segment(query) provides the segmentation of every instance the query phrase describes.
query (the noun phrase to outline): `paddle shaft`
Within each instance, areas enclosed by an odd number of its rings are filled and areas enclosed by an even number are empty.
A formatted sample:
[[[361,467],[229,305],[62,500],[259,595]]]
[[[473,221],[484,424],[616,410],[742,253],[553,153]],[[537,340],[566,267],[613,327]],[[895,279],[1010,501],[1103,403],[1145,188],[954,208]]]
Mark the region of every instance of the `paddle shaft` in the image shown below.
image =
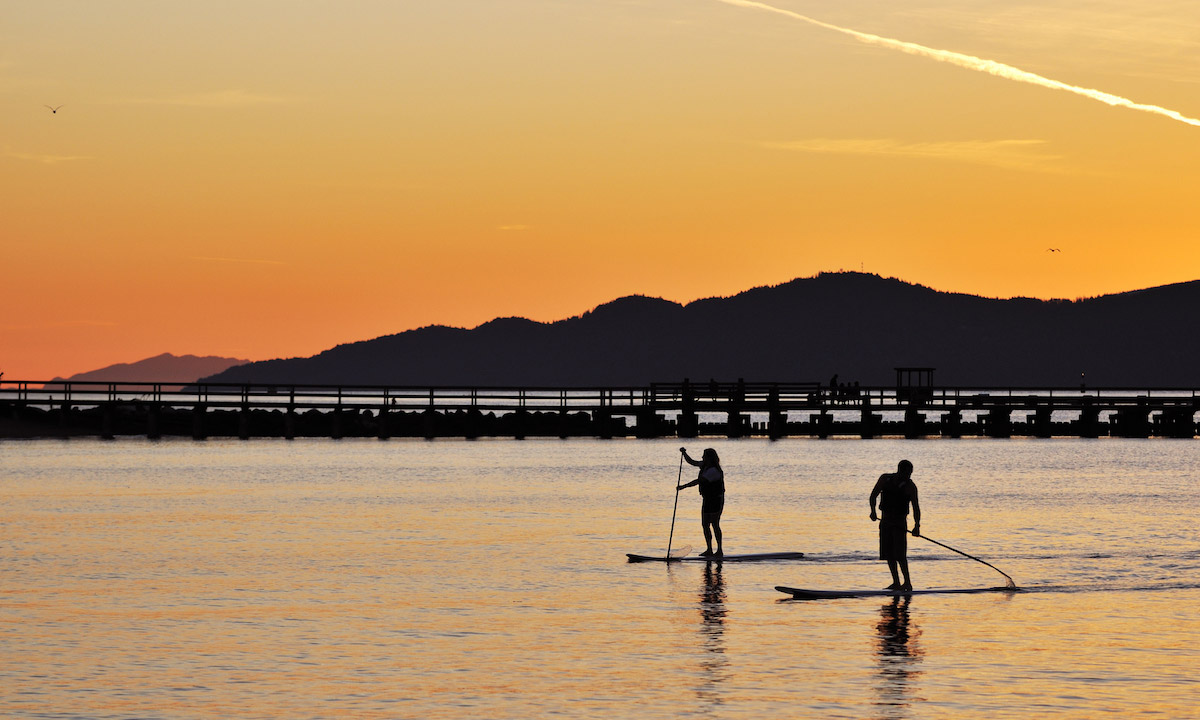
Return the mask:
[[[673,531],[675,522],[678,503],[679,489],[679,485],[681,481],[683,461],[683,456],[681,451],[679,471],[677,479],[674,504],[670,532],[666,557],[670,558],[671,547],[673,540]]]
[[[935,544],[988,566],[995,570],[1005,577],[1011,587],[1017,587],[1015,583],[1011,577],[988,562],[949,546],[922,534],[917,536]]]

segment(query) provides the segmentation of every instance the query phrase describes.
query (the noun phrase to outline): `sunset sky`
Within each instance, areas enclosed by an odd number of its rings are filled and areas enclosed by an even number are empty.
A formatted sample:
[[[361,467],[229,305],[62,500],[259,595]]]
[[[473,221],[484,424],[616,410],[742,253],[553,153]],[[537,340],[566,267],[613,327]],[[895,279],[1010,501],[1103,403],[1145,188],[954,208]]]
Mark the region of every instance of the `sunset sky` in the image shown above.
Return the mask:
[[[1030,4],[996,0],[773,0],[769,6],[816,22],[744,3],[718,0],[216,0],[205,2],[41,0],[0,4],[0,244],[5,271],[0,290],[0,368],[6,379],[42,380],[170,352],[260,359],[309,355],[336,345],[437,323],[470,327],[502,315],[554,321],[635,292],[683,302],[835,270],[864,270],[941,289],[1000,297],[1077,298],[1200,278],[1200,127],[1164,114],[1114,106],[1075,92],[1009,79],[863,39],[864,34],[997,62],[1066,85],[1098,91],[1193,118],[1200,117],[1200,5],[1192,1],[1043,0]]]

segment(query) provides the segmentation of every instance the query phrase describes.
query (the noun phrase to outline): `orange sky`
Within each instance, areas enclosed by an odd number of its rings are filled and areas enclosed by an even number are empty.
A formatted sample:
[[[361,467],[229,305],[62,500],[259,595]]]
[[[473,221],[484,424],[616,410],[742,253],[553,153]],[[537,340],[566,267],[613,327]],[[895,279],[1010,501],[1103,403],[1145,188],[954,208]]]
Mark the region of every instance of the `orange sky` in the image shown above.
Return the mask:
[[[507,314],[554,321],[631,292],[687,301],[837,269],[865,270],[948,290],[995,296],[1081,297],[1200,278],[1194,174],[1200,165],[1200,127],[914,56],[784,16],[712,0],[643,2],[518,0],[161,3],[154,0],[89,3],[48,1],[0,5],[0,231],[6,280],[0,285],[0,369],[7,379],[41,380],[168,352],[264,358],[313,354],[329,347],[434,323],[470,326]],[[793,0],[770,5],[845,28],[1001,62],[1067,84],[1095,89],[1195,117],[1200,115],[1200,7],[1193,3],[1065,2],[822,2]]]

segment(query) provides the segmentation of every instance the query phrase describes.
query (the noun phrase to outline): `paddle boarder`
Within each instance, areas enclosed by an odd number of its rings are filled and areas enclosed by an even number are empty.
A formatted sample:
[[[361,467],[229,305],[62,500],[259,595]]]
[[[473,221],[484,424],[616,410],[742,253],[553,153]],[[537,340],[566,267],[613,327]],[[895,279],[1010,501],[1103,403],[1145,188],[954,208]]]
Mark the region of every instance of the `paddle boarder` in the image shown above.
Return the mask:
[[[880,558],[887,561],[893,580],[888,590],[912,591],[912,587],[907,560],[907,517],[911,506],[914,522],[911,534],[919,537],[921,516],[917,487],[911,478],[913,466],[909,460],[900,460],[896,473],[886,473],[880,476],[870,495],[870,520],[879,522]],[[882,519],[876,514],[876,498],[880,498],[879,509],[882,513]]]
[[[723,510],[725,486],[723,472],[717,452],[712,448],[705,448],[699,461],[690,457],[685,448],[680,448],[683,459],[692,465],[700,468],[697,478],[690,482],[678,485],[676,490],[682,490],[689,487],[699,485],[699,494],[703,497],[701,513],[702,526],[708,550],[700,553],[704,557],[723,557],[722,532],[720,526],[720,518]],[[714,553],[712,542],[715,536],[717,548]]]

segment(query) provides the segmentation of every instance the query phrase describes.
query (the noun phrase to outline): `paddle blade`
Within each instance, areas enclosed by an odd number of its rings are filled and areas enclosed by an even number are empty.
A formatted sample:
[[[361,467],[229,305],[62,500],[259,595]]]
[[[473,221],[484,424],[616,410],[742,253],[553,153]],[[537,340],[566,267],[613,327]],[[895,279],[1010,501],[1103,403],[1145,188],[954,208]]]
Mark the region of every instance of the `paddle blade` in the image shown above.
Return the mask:
[[[692,548],[689,544],[681,547],[674,548],[669,551],[667,557],[672,558],[682,558],[690,555]]]

